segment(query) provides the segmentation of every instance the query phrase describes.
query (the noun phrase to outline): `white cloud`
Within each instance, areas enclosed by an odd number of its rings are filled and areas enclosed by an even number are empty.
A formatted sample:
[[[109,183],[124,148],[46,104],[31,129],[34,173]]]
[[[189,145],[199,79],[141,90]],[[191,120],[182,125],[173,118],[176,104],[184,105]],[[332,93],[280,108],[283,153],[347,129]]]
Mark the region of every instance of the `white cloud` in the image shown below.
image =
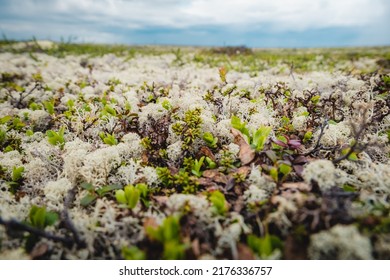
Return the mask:
[[[170,43],[170,38],[176,38],[174,42],[206,44],[206,40],[214,42],[232,41],[246,43],[255,40],[246,36],[245,34],[267,33],[271,36],[291,31],[308,32],[326,28],[351,30],[355,37],[359,36],[359,44],[389,44],[390,32],[386,26],[390,26],[390,1],[386,0],[0,0],[0,32],[14,38],[27,38],[35,37],[55,40],[59,37],[78,37],[77,41],[109,42],[161,42]],[[279,39],[275,39],[274,45],[278,45]],[[229,34],[237,34],[232,38]],[[204,37],[200,32],[205,32]],[[160,32],[158,37],[156,32]]]
[[[286,0],[169,0],[56,0],[49,1],[29,0],[10,0],[10,11],[25,18],[32,17],[49,17],[53,19],[57,16],[66,17],[94,23],[101,25],[125,26],[129,28],[155,27],[184,28],[199,26],[224,26],[228,28],[262,26],[278,30],[304,30],[312,28],[343,27],[356,27],[369,25],[378,21],[387,22],[389,1],[383,0],[296,0],[292,1]]]

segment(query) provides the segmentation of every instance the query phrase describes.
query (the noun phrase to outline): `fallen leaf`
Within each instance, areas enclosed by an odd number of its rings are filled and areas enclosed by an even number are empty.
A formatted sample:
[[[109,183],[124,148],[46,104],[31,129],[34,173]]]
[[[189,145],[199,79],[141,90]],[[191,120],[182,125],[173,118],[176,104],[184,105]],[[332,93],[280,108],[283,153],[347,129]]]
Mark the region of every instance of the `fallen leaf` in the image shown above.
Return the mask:
[[[240,146],[245,143],[248,144],[245,140],[242,134],[239,130],[232,128],[231,127],[231,131],[234,137],[234,143]]]
[[[208,157],[213,161],[215,161],[216,160],[214,155],[212,151],[206,146],[202,146],[200,149],[200,156],[204,156]]]
[[[150,227],[155,229],[158,228],[158,225],[155,218],[153,217],[148,217],[144,219],[143,223],[143,227],[146,232],[147,227],[148,228],[150,228]]]
[[[46,254],[49,248],[47,244],[48,243],[40,243],[36,245],[31,252],[30,255],[32,259],[36,259]]]
[[[193,240],[191,244],[192,249],[193,253],[196,256],[194,257],[199,257],[200,253],[200,248],[199,239],[197,238]]]
[[[235,179],[233,177],[229,177],[229,178],[226,184],[226,190],[229,191],[235,186]]]
[[[224,174],[220,172],[216,169],[213,169],[209,170],[205,170],[202,175],[203,177],[208,178],[212,180],[217,183],[219,183],[226,184],[228,180],[227,176]]]
[[[294,164],[304,164],[308,162],[308,158],[304,156],[300,156],[296,157],[293,161]]]
[[[245,202],[243,196],[239,196],[235,202],[233,207],[235,212],[240,213],[243,208],[244,208],[245,204]]]
[[[240,146],[239,157],[240,160],[243,165],[247,165],[248,164],[253,160],[255,156],[255,152],[245,140],[241,132],[233,128],[232,127],[231,131],[234,137],[234,143]]]
[[[283,183],[281,187],[282,190],[291,189],[295,189],[302,192],[308,192],[312,189],[311,188],[307,183],[301,182],[289,182],[287,183]]]
[[[239,242],[237,246],[238,256],[238,260],[253,260],[255,259],[254,255],[252,251],[247,245],[240,243]]]
[[[301,177],[302,177],[302,176],[304,169],[303,165],[293,165],[293,168],[297,175]]]
[[[245,176],[245,178],[246,178],[248,174],[251,169],[249,166],[243,166],[239,168],[238,168],[236,172],[237,173]]]
[[[155,200],[160,204],[164,204],[168,201],[168,197],[166,196],[153,196],[154,200]]]
[[[204,178],[202,177],[197,179],[198,184],[206,187],[217,187],[217,185],[213,180],[209,178]]]

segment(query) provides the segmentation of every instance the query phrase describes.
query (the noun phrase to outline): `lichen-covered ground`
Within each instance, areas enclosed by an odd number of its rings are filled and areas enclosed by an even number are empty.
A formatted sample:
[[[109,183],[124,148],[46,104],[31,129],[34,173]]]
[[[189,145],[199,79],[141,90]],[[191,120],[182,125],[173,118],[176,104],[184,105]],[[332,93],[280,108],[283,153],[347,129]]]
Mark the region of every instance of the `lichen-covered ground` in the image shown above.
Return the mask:
[[[43,42],[22,43],[0,42],[0,258],[11,259],[362,259],[390,259],[390,76],[390,48],[279,50],[252,50],[244,47],[204,49],[192,48],[101,46]]]

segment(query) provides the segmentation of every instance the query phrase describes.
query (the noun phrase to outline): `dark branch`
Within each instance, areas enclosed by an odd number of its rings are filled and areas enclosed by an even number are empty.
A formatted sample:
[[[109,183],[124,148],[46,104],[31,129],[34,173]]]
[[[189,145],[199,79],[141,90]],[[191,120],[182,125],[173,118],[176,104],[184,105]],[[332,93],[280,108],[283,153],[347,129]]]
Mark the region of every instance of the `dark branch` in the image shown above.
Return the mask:
[[[5,226],[7,230],[22,231],[24,231],[35,235],[41,237],[57,242],[60,242],[69,247],[74,243],[72,239],[70,238],[54,235],[50,233],[40,229],[36,228],[24,223],[17,221],[13,219],[7,221],[3,220],[0,216],[0,224]]]
[[[322,124],[321,123],[320,134],[315,145],[312,150],[304,154],[303,155],[303,156],[307,156],[312,154],[322,149],[323,148],[320,142],[324,134],[325,129],[328,125],[328,121],[326,118]],[[327,149],[329,148],[324,148]]]
[[[63,222],[65,227],[72,233],[74,242],[75,242],[78,247],[79,248],[83,248],[87,247],[85,242],[80,236],[78,232],[70,218],[68,210],[74,200],[75,196],[75,188],[74,188],[70,190],[69,190],[66,197],[65,198],[63,211],[61,213],[61,218]]]

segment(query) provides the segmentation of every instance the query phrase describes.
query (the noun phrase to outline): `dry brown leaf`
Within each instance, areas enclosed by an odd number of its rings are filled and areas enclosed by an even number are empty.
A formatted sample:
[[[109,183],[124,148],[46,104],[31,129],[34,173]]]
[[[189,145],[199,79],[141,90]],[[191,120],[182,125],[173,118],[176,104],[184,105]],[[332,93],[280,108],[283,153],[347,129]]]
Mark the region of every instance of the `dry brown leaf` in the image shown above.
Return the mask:
[[[241,211],[245,206],[245,202],[243,196],[239,196],[235,202],[234,205],[234,211],[238,213],[242,212]]]
[[[200,149],[200,153],[201,157],[203,155],[210,158],[213,162],[214,161],[216,160],[214,155],[212,151],[206,146],[202,146]]]
[[[154,201],[155,200],[160,204],[164,204],[168,201],[168,197],[166,196],[153,196]]]
[[[197,179],[198,184],[206,187],[217,187],[217,185],[212,179],[208,178],[202,178],[204,177]]]
[[[203,173],[203,177],[208,178],[212,180],[217,183],[219,183],[226,184],[228,180],[227,176],[224,174],[220,172],[216,169],[213,169],[209,170],[205,170]]]
[[[49,248],[47,243],[40,243],[36,245],[31,252],[30,255],[32,259],[36,259],[46,254]]]
[[[200,253],[200,248],[199,239],[197,238],[195,239],[191,242],[191,244],[192,250],[194,255],[196,256],[194,257],[199,257],[201,252]]]
[[[255,260],[254,255],[252,251],[249,247],[244,244],[240,243],[239,242],[237,246],[238,254],[238,260]]]
[[[239,168],[238,168],[236,172],[237,173],[245,176],[245,178],[246,178],[248,174],[251,169],[249,166],[243,166]]]
[[[146,229],[150,227],[155,229],[158,228],[158,225],[155,218],[153,217],[148,217],[144,219],[143,224],[144,229],[146,232]]]
[[[302,192],[308,192],[312,189],[311,188],[307,183],[303,182],[289,182],[287,183],[283,183],[281,188],[282,190],[291,189],[295,189]]]
[[[245,140],[243,137],[241,132],[233,128],[232,127],[231,131],[234,137],[234,143],[240,146],[239,157],[242,164],[245,165],[249,164],[253,160],[255,156],[255,152]]]

